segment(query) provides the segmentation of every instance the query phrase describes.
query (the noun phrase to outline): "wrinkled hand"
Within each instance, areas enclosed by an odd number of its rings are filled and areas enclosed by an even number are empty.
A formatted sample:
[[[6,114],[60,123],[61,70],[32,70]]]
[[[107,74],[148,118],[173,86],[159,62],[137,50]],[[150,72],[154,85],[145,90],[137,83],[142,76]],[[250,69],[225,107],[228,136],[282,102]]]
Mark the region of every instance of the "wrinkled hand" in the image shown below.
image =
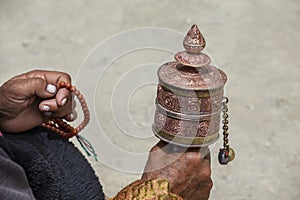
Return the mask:
[[[188,200],[208,200],[212,186],[212,181],[210,177],[211,173],[210,162],[210,153],[207,147],[199,149],[200,148],[190,148],[188,149],[176,146],[161,141],[151,149],[147,163],[145,167],[144,173],[142,176],[142,180],[158,179],[164,179],[168,180],[171,186],[171,192],[180,195],[183,199]]]
[[[69,75],[65,73],[53,71],[49,71],[35,70],[12,78],[3,84],[0,88],[0,130],[10,132],[23,132],[41,124],[46,118],[62,117],[69,121],[76,119],[76,112],[73,112],[75,106],[72,94],[65,88],[58,90],[58,84],[62,81],[69,83],[72,83]]]

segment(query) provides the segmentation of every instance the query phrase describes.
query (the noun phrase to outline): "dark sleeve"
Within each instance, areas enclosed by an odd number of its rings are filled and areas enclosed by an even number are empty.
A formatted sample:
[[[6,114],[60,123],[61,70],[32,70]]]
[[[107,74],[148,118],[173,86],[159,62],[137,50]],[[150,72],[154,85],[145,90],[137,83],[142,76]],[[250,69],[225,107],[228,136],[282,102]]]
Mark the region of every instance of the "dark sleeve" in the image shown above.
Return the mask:
[[[1,136],[0,138],[0,199],[3,200],[33,200],[35,199],[32,192],[30,187],[29,186],[26,175],[22,167],[13,161],[11,159],[1,146],[4,142],[3,138]]]

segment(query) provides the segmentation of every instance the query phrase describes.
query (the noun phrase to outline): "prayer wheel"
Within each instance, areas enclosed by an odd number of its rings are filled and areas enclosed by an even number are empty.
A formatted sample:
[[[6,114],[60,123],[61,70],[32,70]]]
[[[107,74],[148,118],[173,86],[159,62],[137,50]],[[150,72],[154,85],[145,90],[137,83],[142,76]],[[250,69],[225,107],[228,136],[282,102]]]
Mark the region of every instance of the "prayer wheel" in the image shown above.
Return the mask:
[[[159,68],[157,73],[159,82],[157,89],[156,108],[153,127],[152,128],[155,135],[160,139],[167,142],[181,146],[192,147],[198,147],[207,146],[213,143],[219,138],[220,116],[222,111],[224,86],[227,80],[227,76],[222,70],[212,66],[210,57],[202,52],[206,45],[206,41],[196,25],[193,25],[183,40],[183,46],[186,50],[175,54],[176,61],[169,62],[164,64]]]

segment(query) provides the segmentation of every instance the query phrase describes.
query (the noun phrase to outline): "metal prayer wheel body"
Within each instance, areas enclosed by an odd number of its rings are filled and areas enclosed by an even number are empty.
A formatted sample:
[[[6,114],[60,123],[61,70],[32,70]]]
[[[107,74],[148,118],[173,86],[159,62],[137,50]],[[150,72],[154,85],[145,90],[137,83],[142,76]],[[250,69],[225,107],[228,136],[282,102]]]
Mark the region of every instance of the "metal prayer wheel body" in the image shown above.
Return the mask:
[[[183,45],[186,50],[175,55],[176,61],[165,63],[159,68],[157,73],[159,81],[157,89],[156,108],[153,127],[153,131],[156,136],[162,140],[182,146],[197,147],[206,146],[214,142],[219,138],[220,116],[222,105],[224,86],[227,80],[227,75],[221,70],[209,64],[211,60],[209,56],[201,52],[204,48],[206,44],[204,39],[197,26],[194,24],[183,40]]]

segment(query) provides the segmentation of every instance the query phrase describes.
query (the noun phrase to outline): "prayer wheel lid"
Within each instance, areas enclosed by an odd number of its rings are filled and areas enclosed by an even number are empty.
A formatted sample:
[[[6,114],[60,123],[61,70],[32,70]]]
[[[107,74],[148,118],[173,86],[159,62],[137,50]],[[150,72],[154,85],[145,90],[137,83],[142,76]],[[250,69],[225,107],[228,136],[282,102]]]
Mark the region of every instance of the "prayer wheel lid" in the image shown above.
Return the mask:
[[[174,88],[178,89],[196,91],[207,90],[211,90],[220,88],[224,86],[227,80],[226,74],[221,70],[217,68],[210,65],[211,61],[210,57],[202,52],[206,45],[206,41],[196,25],[193,25],[183,40],[183,44],[185,51],[180,52],[175,55],[175,58],[177,61],[166,63],[159,68],[158,73],[159,81],[161,85],[170,88]]]

